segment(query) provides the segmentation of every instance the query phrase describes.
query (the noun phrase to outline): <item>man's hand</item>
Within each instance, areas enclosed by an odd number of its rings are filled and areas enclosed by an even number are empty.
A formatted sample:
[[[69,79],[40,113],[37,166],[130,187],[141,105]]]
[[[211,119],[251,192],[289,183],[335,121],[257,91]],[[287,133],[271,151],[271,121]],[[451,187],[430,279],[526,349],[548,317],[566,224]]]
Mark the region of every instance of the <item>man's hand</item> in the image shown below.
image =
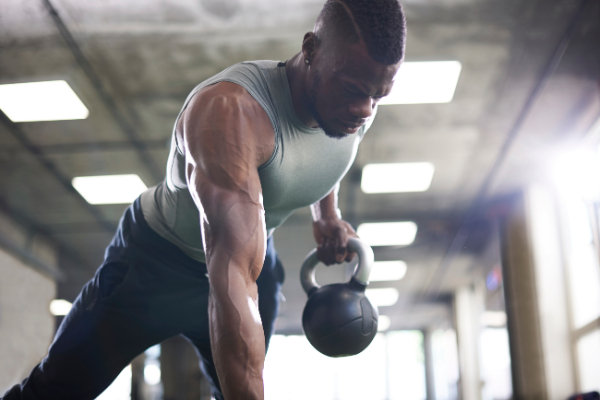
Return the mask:
[[[317,258],[326,265],[330,265],[336,263],[340,263],[344,261],[350,261],[355,257],[356,253],[348,252],[347,247],[348,237],[358,237],[356,233],[350,224],[336,216],[319,219],[313,222],[313,232],[317,245]]]
[[[327,265],[349,261],[353,259],[356,253],[348,253],[347,248],[348,237],[358,237],[351,225],[347,222],[341,219],[339,210],[337,207],[337,196],[339,185],[338,183],[329,194],[319,201],[311,205],[310,209],[313,219],[313,232],[317,245],[317,259]]]

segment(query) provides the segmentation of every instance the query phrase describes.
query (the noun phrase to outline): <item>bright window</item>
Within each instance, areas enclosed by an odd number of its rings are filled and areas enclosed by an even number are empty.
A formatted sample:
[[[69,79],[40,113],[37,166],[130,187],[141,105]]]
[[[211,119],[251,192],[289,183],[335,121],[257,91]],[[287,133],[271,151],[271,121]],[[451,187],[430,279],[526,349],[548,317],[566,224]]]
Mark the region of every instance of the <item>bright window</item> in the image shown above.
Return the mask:
[[[318,353],[308,342],[304,336],[289,336],[275,335],[271,340],[264,371],[265,393],[266,400],[389,400],[425,400],[425,378],[422,343],[423,339],[421,331],[394,331],[386,334],[379,333],[369,347],[357,356],[341,358],[329,358]]]
[[[131,366],[127,366],[118,376],[113,382],[96,400],[131,400],[131,385],[132,375]]]
[[[595,331],[580,338],[577,345],[577,350],[579,362],[580,372],[579,371],[581,388],[581,392],[600,391],[600,329],[596,329]]]
[[[571,198],[566,201],[569,226],[570,247],[569,262],[570,288],[572,304],[573,321],[576,329],[581,327],[600,317],[600,267],[598,263],[598,257],[592,240],[592,236],[586,204],[582,200]]]

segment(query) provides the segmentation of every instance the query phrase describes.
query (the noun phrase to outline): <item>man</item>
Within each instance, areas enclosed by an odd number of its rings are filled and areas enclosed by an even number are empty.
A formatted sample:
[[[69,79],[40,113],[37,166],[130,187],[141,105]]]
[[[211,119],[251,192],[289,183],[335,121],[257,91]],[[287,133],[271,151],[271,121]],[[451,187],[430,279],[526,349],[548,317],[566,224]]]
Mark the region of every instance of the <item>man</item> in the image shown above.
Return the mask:
[[[264,61],[236,64],[199,85],[189,96],[175,124],[165,182],[147,191],[125,212],[117,232],[94,279],[85,286],[58,331],[47,357],[33,370],[29,378],[7,392],[4,399],[92,399],[99,395],[132,359],[147,348],[171,336],[183,333],[196,347],[202,359],[201,365],[212,386],[215,399],[263,399],[262,373],[266,348],[273,330],[283,273],[273,246],[272,233],[296,208],[311,205],[314,235],[317,242],[319,259],[328,265],[352,258],[346,251],[347,237],[356,235],[351,226],[340,218],[336,196],[338,184],[353,162],[358,145],[375,113],[377,101],[389,93],[404,53],[405,23],[398,0],[328,0],[318,17],[314,31],[305,34],[301,51],[285,63]]]

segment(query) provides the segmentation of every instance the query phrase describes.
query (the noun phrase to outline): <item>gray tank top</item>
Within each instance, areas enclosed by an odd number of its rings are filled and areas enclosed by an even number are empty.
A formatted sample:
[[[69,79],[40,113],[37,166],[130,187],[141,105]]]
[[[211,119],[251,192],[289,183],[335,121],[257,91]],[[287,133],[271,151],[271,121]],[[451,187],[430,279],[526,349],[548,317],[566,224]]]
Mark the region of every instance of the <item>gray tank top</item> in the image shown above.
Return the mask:
[[[296,209],[311,205],[324,197],[339,183],[350,167],[356,155],[358,145],[368,128],[364,125],[356,134],[340,139],[328,138],[320,128],[315,129],[304,126],[295,114],[284,64],[276,61],[252,61],[234,65],[198,85],[188,96],[176,121],[175,126],[193,96],[204,87],[223,81],[231,82],[242,86],[264,109],[271,121],[275,134],[275,148],[269,160],[258,168],[262,190],[268,236],[290,216]],[[163,237],[176,245],[192,258],[205,262],[200,226],[199,212],[189,192],[185,172],[185,159],[181,144],[177,140],[174,127],[165,181],[141,194],[142,212],[150,227]]]

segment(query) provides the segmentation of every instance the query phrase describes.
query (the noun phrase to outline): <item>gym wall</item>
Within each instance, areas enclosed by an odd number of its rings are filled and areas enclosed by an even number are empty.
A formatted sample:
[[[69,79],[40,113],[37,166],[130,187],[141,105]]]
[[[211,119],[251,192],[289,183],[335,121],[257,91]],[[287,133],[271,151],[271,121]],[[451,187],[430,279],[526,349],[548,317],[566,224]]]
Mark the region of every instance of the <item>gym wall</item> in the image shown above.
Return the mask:
[[[31,256],[49,266],[57,266],[57,251],[41,237],[33,236],[5,215],[0,213],[0,234],[3,240],[0,249],[0,354],[3,361],[0,365],[0,393],[3,393],[16,382],[25,378],[31,370],[45,355],[54,334],[54,318],[49,311],[49,304],[56,296],[56,283],[54,279],[30,266],[17,254],[16,249],[29,253]]]

